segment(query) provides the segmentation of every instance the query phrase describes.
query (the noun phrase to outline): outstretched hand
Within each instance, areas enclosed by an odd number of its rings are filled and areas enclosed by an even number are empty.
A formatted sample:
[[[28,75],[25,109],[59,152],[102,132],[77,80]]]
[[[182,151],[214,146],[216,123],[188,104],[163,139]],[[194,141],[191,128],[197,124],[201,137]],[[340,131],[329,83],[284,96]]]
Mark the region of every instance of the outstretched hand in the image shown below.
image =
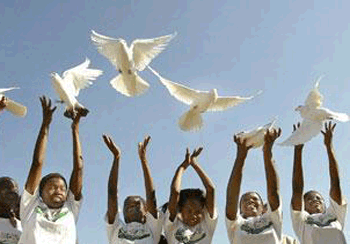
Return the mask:
[[[270,148],[272,147],[275,141],[278,137],[280,137],[282,131],[281,128],[276,129],[274,128],[270,129],[267,129],[264,138],[264,147],[267,146]]]
[[[111,137],[106,135],[104,135],[102,136],[105,143],[109,150],[111,151],[115,158],[119,158],[121,153],[120,154],[120,149],[116,146]]]
[[[72,125],[72,129],[76,128],[79,124],[80,120],[81,117],[85,117],[86,115],[86,113],[84,109],[83,108],[79,108],[75,113],[73,113],[72,117],[69,117],[73,120]]]
[[[0,101],[0,111],[4,109],[7,105],[7,98],[4,96],[3,96]]]
[[[239,137],[241,136],[234,135],[233,139],[234,141],[237,145],[237,152],[238,154],[242,154],[242,153],[246,155],[249,149],[250,149],[254,146],[252,145],[248,146],[247,143],[247,139],[245,138]]]
[[[140,142],[138,145],[138,150],[139,156],[141,160],[145,160],[146,158],[146,149],[149,142],[151,138],[150,136],[146,136],[143,142]]]
[[[52,116],[57,107],[56,106],[52,108],[51,109],[52,102],[51,104],[51,99],[49,99],[44,96],[43,96],[39,98],[42,106],[43,112],[43,125],[44,125],[48,126],[51,122],[52,120]]]
[[[330,146],[332,143],[333,133],[336,126],[336,123],[332,124],[331,120],[330,122],[327,123],[326,121],[325,126],[325,131],[321,131],[321,132],[324,136],[324,142],[326,146]]]
[[[196,159],[202,151],[203,149],[203,147],[198,147],[200,148],[195,149],[192,153],[190,157],[190,164],[196,163]]]
[[[184,167],[182,168],[187,169],[187,167],[191,164],[190,153],[188,147],[186,150],[185,159],[180,166],[180,167]]]

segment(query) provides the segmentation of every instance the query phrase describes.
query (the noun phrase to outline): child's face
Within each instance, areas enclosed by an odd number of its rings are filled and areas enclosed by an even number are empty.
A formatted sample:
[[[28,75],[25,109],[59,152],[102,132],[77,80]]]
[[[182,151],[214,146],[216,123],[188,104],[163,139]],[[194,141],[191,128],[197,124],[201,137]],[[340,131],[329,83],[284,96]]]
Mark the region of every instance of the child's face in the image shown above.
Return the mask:
[[[240,206],[242,214],[243,217],[246,218],[251,217],[255,217],[261,215],[263,212],[263,203],[260,198],[256,193],[250,193],[244,195],[241,201],[241,206]]]
[[[130,196],[125,200],[124,205],[124,210],[123,208],[124,219],[127,224],[128,223],[135,222],[144,223],[145,221],[146,210],[143,201],[139,198],[141,197],[134,196]]]
[[[42,195],[43,202],[50,208],[58,208],[62,207],[66,200],[67,196],[67,191],[65,183],[61,178],[57,177],[53,177],[48,180],[45,184],[43,188]]]
[[[191,227],[196,225],[200,223],[204,220],[204,212],[203,205],[199,200],[190,198],[188,199],[187,199],[180,212],[181,213],[182,221],[182,222]]]
[[[8,180],[4,180],[0,186],[0,205],[4,206],[5,208],[9,208],[13,209],[18,205],[19,199],[18,188],[16,184],[13,180],[9,179]]]
[[[313,192],[309,194],[305,198],[305,209],[309,214],[322,213],[325,211],[325,207],[323,198],[319,193]]]

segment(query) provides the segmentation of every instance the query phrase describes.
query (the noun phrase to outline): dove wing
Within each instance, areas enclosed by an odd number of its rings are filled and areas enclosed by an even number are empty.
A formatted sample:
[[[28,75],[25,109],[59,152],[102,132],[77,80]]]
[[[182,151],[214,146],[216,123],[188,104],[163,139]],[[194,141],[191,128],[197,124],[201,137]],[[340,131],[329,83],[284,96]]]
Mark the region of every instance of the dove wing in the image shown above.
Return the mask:
[[[253,98],[254,96],[247,97],[233,96],[229,96],[223,97],[225,96],[219,96],[216,101],[212,104],[210,106],[208,109],[208,111],[223,111],[231,107],[233,107],[237,105]]]
[[[132,50],[135,67],[138,71],[141,71],[145,69],[147,65],[149,65],[152,60],[153,59],[163,51],[168,44],[173,38],[176,34],[177,33],[169,35],[168,35],[155,38],[151,39],[137,39],[132,42],[130,49]]]
[[[102,35],[97,33],[93,30],[92,29],[91,39],[94,45],[96,45],[99,52],[101,54],[107,58],[112,64],[116,66],[117,69],[119,69],[119,66],[117,57],[121,54],[119,53],[120,45],[123,45],[124,40],[119,38],[117,39]]]
[[[101,70],[93,69],[89,69],[88,66],[90,65],[90,61],[87,57],[86,59],[83,63],[68,70],[63,73],[63,80],[66,84],[68,86],[66,86],[72,93],[75,97],[77,97],[79,93],[80,89],[82,89],[86,88],[90,86],[94,80],[103,73]]]
[[[12,87],[8,88],[0,88],[0,94],[1,94],[8,91],[15,89],[19,89],[19,87]]]
[[[306,119],[304,119],[299,128],[293,132],[291,136],[284,141],[285,142],[280,143],[280,145],[285,146],[291,146],[303,144],[308,141],[310,140],[318,134],[322,129],[322,121],[314,121]]]
[[[161,83],[168,89],[169,93],[173,96],[178,100],[188,105],[190,105],[195,101],[196,101],[204,96],[207,96],[208,92],[206,92],[195,90],[180,84],[173,82],[162,77],[159,73],[154,70],[149,66],[147,67],[159,78]]]
[[[319,92],[318,87],[319,89],[319,80],[318,80],[315,85],[315,86],[309,93],[307,98],[305,102],[305,105],[311,108],[320,108],[318,107],[322,106],[323,100],[323,95]]]

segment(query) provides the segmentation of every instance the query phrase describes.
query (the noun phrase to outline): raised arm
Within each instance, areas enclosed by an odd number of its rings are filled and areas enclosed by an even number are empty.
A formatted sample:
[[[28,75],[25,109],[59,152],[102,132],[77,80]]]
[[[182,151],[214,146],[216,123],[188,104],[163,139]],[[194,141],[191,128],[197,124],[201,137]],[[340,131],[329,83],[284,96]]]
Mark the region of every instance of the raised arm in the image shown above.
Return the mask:
[[[204,148],[200,147],[193,152],[190,158],[190,163],[191,165],[197,173],[206,189],[206,207],[208,211],[211,218],[213,218],[215,209],[215,188],[214,184],[198,163],[197,161],[197,157],[201,152]]]
[[[168,208],[170,215],[170,217],[169,217],[171,221],[174,221],[177,213],[177,206],[181,189],[182,176],[184,172],[188,167],[190,163],[190,156],[189,149],[187,149],[186,152],[185,159],[182,164],[178,167],[173,178],[171,185],[171,189],[169,201]]]
[[[243,167],[248,153],[248,151],[251,147],[246,145],[246,141],[235,135],[234,137],[234,141],[237,145],[237,151],[236,158],[227,187],[226,202],[226,217],[230,220],[235,220],[237,216],[239,197],[241,185]]]
[[[44,95],[40,99],[42,107],[43,113],[43,119],[41,127],[38,136],[35,146],[32,163],[27,180],[25,186],[25,190],[32,195],[33,195],[40,182],[42,173],[42,169],[44,162],[45,155],[47,142],[48,140],[49,126],[52,120],[52,116],[57,107],[51,108],[51,100],[46,98]]]
[[[113,224],[115,220],[116,215],[118,211],[118,178],[119,168],[120,150],[114,143],[110,136],[104,135],[103,134],[103,139],[105,143],[108,148],[112,153],[114,157],[113,165],[112,166],[109,177],[108,186],[108,205],[107,212],[108,222],[109,224]]]
[[[0,99],[0,111],[2,111],[7,105],[7,98],[5,96],[1,96],[3,97]]]
[[[271,211],[275,211],[280,205],[279,179],[276,169],[275,162],[273,158],[272,152],[272,148],[275,141],[281,134],[281,129],[279,128],[278,130],[276,129],[267,130],[264,139],[264,144],[263,148],[264,160],[265,172],[267,184],[267,191],[268,199],[271,209]]]
[[[327,123],[329,124],[325,123],[325,131],[321,131],[324,136],[324,142],[327,150],[329,161],[330,184],[330,193],[329,193],[331,198],[340,205],[342,204],[342,196],[340,184],[339,173],[338,164],[336,159],[332,141],[333,137],[333,133],[336,126],[336,124],[332,124],[331,122]]]
[[[291,201],[292,209],[296,211],[302,211],[303,195],[304,182],[303,175],[302,160],[302,156],[303,144],[299,144],[301,145],[296,145],[294,148],[294,162],[293,166],[292,187],[292,197]],[[293,125],[293,130],[294,132],[298,126],[299,128],[300,124],[301,123],[298,123],[296,128],[296,125]]]
[[[79,138],[79,126],[80,118],[83,116],[84,112],[81,108],[75,115],[72,119],[73,119],[72,125],[71,126],[72,130],[73,142],[73,168],[70,180],[70,189],[72,192],[74,196],[76,201],[80,200],[82,196],[82,192],[83,172],[83,161],[81,145]]]
[[[144,175],[145,186],[146,194],[146,207],[147,211],[151,213],[154,217],[155,218],[157,218],[157,207],[155,189],[151,175],[149,164],[146,157],[146,148],[150,140],[150,136],[147,136],[141,144],[141,141],[138,145],[138,151],[141,162]]]

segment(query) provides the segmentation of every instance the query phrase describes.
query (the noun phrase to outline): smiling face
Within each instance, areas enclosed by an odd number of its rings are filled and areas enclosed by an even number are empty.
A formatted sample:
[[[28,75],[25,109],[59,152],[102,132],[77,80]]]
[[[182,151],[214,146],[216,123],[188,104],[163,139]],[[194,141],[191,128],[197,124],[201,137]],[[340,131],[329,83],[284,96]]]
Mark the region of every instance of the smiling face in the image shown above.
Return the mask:
[[[325,207],[324,200],[320,193],[319,193],[315,191],[310,191],[306,193],[305,192],[304,198],[305,212],[306,210],[309,214],[322,213],[325,211]]]
[[[262,214],[264,209],[263,203],[260,196],[257,193],[253,192],[249,192],[242,195],[241,199],[240,206],[241,213],[244,218],[253,217],[254,217],[258,216]]]
[[[204,206],[202,202],[195,198],[188,198],[180,210],[181,218],[182,218],[182,222],[191,227],[192,227],[200,223],[204,220]]]
[[[65,182],[62,178],[58,177],[52,177],[46,181],[44,186],[43,187],[41,196],[44,203],[50,208],[58,208],[62,207],[66,200],[67,196],[67,190]]]
[[[3,177],[1,178],[0,179],[0,206],[1,206],[6,209],[15,209],[17,206],[20,198],[19,195],[19,191],[17,183],[12,179],[8,177]]]
[[[145,223],[146,219],[145,217],[146,213],[145,203],[143,199],[141,197],[137,196],[129,196],[125,199],[124,204],[123,212],[125,223],[137,222],[141,223]]]

